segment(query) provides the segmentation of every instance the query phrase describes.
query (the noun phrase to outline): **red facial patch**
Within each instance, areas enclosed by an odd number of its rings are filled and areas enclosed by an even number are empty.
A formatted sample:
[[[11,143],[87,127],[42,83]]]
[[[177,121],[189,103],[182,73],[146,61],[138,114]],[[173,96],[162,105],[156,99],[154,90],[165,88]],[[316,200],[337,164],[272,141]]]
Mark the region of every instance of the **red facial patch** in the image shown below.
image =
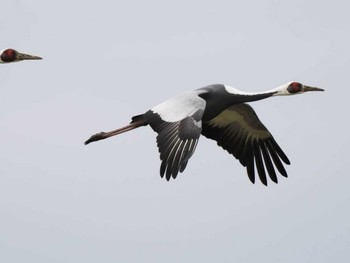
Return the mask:
[[[0,57],[3,62],[12,62],[16,60],[16,56],[17,52],[13,49],[7,49],[4,51],[3,52]]]
[[[289,93],[297,93],[301,91],[302,89],[302,84],[301,84],[297,82],[292,82],[287,89]]]

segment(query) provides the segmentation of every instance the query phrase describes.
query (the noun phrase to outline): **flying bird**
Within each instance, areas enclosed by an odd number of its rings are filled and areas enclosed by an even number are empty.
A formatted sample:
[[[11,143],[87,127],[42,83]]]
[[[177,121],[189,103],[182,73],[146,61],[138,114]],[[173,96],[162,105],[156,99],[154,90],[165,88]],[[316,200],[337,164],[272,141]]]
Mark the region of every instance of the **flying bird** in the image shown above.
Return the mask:
[[[21,61],[26,60],[41,60],[42,58],[40,57],[27,54],[21,53],[13,49],[9,48],[10,49],[1,50],[0,53],[0,63],[8,63]]]
[[[287,173],[282,162],[289,165],[290,161],[268,130],[259,119],[252,107],[245,103],[278,96],[301,94],[310,91],[325,91],[322,89],[304,85],[298,82],[290,82],[274,89],[259,93],[247,93],[226,85],[220,84],[209,85],[193,91],[185,92],[167,100],[144,113],[133,117],[129,125],[109,132],[100,132],[90,137],[85,144],[108,138],[140,127],[149,125],[157,134],[157,144],[160,154],[161,163],[160,170],[160,175],[168,180],[177,177],[178,173],[184,171],[188,162],[195,150],[201,134],[210,139],[216,140],[218,145],[231,154],[246,168],[250,181],[254,184],[256,170],[262,183],[267,186],[267,173],[273,182],[278,183],[275,167],[282,176],[287,177]]]

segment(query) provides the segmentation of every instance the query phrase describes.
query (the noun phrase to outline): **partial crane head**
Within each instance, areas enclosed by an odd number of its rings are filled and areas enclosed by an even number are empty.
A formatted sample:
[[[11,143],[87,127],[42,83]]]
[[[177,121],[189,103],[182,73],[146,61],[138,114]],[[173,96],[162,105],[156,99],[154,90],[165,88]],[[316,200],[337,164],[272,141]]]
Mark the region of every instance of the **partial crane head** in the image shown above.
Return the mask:
[[[24,60],[41,60],[42,58],[37,56],[21,53],[13,49],[9,48],[10,49],[7,49],[0,51],[0,63],[7,63],[16,62]]]
[[[292,95],[301,94],[310,91],[324,91],[324,89],[319,88],[305,85],[298,82],[292,81],[294,82],[285,83],[287,84],[282,85],[274,90],[275,92],[276,93],[272,96],[288,95]]]

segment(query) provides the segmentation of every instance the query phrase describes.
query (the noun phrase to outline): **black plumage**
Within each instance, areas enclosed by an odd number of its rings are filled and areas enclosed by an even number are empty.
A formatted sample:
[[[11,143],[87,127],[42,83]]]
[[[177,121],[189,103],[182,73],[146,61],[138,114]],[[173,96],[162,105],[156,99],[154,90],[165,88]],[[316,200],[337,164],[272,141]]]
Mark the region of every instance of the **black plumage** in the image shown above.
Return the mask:
[[[273,182],[277,182],[276,174],[270,158],[269,151],[279,172],[282,165],[280,158],[287,164],[291,164],[287,157],[278,145],[271,134],[261,122],[252,108],[247,104],[236,104],[228,108],[211,120],[203,123],[202,134],[207,137],[216,141],[219,146],[226,150],[241,162],[243,166],[247,167],[248,178],[254,183],[255,182],[254,165],[255,163],[261,182],[266,185],[267,182],[264,164],[267,168],[268,173]],[[287,173],[280,173],[286,177]],[[276,151],[279,155],[274,155]],[[270,142],[272,146],[269,148]]]

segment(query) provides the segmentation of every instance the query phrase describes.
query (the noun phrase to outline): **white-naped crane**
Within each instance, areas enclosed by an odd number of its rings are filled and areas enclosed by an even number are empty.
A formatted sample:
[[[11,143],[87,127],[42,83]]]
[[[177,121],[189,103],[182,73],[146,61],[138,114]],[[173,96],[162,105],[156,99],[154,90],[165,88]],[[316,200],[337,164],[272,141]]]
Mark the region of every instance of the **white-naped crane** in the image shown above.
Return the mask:
[[[211,85],[189,92],[182,93],[154,107],[145,113],[133,117],[130,125],[108,132],[100,132],[90,137],[85,144],[100,140],[129,131],[142,126],[150,125],[153,130],[158,133],[157,140],[161,160],[160,175],[168,180],[177,177],[178,173],[184,171],[188,162],[195,150],[201,134],[208,138],[216,140],[217,144],[234,156],[242,165],[246,167],[248,176],[253,184],[255,180],[255,166],[262,184],[267,185],[266,169],[269,176],[273,182],[277,183],[276,168],[282,176],[287,177],[287,173],[282,163],[290,164],[289,159],[279,146],[271,134],[259,119],[253,109],[246,103],[276,96],[301,94],[310,91],[325,91],[322,89],[304,85],[298,82],[290,82],[268,91],[259,93],[246,93],[229,86],[220,84]]]
[[[27,54],[21,53],[14,49],[10,48],[8,48],[0,51],[0,63],[9,63],[21,61],[26,60],[39,60],[43,59],[41,57]]]

